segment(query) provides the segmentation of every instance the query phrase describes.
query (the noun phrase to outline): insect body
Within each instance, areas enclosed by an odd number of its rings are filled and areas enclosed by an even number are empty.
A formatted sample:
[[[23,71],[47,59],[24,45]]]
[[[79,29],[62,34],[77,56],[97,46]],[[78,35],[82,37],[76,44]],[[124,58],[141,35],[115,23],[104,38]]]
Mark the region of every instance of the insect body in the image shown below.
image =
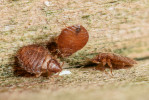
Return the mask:
[[[92,62],[97,63],[101,62],[101,64],[104,71],[105,69],[105,67],[108,66],[111,70],[111,75],[112,73],[112,69],[119,69],[132,67],[135,63],[136,65],[136,61],[127,57],[122,56],[117,54],[109,53],[100,53],[100,54],[96,56],[96,57],[92,59]]]
[[[64,57],[72,55],[72,54],[81,49],[85,46],[88,40],[89,36],[87,31],[83,26],[79,25],[73,25],[75,26],[71,26],[66,28],[62,30],[61,34],[57,37],[57,42],[56,40],[58,47],[58,48],[60,52]]]
[[[56,73],[61,71],[62,69],[62,65],[61,67],[57,60],[50,55],[48,51],[48,50],[41,46],[37,45],[30,45],[28,46],[23,47],[18,51],[17,56],[17,57],[22,66],[22,68],[26,70],[27,72],[35,74],[38,78],[42,73],[46,73],[47,72],[49,76],[52,73]]]

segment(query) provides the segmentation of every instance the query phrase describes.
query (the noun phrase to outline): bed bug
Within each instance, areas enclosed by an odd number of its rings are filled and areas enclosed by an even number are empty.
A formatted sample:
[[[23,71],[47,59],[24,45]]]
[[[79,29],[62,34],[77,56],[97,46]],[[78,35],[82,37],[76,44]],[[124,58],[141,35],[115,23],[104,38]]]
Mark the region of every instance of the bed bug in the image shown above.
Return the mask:
[[[62,30],[60,35],[56,38],[56,41],[58,48],[59,51],[63,57],[66,57],[71,55],[84,47],[88,41],[89,37],[89,35],[86,29],[81,25],[73,25],[75,26],[70,26]]]
[[[21,67],[28,72],[32,74],[33,74],[37,75],[35,76],[38,77],[43,73],[48,73],[48,76],[53,73],[61,72],[62,70],[62,65],[60,65],[60,63],[52,56],[50,54],[47,49],[39,45],[33,45],[35,44],[31,45],[25,46],[20,49],[19,50],[17,54],[17,57],[19,61],[22,66]]]
[[[135,64],[136,64],[138,63],[134,60],[130,58],[122,56],[117,54],[109,53],[99,53],[96,57],[91,60],[93,63],[96,63],[100,65],[98,65],[98,67],[101,67],[103,71],[104,69],[104,72],[106,67],[110,68],[112,76],[113,74],[112,73],[112,69],[123,69],[131,67]],[[101,63],[100,64],[99,63],[100,61]]]

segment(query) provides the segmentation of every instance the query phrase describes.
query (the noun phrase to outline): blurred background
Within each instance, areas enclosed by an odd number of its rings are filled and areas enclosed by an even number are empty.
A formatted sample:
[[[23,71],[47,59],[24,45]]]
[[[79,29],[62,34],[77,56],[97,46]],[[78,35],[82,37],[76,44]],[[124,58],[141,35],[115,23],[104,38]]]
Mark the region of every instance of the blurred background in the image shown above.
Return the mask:
[[[149,0],[70,0],[9,0],[0,0],[0,100],[19,100],[46,99],[44,100],[53,99],[57,100],[59,99],[63,99],[67,100],[72,99],[82,99],[101,99],[105,100],[109,99],[118,100],[124,100],[128,99],[135,100],[148,100],[149,86],[149,25]],[[50,78],[42,77],[37,78],[33,77],[25,77],[15,76],[13,68],[16,54],[17,51],[20,47],[31,44],[40,44],[46,47],[47,42],[53,37],[60,34],[61,30],[72,25],[81,25],[85,27],[89,33],[89,40],[86,46],[82,49],[71,56],[62,60],[65,62],[64,67],[71,67],[69,70],[73,73],[62,77]],[[113,70],[114,77],[111,77],[102,72],[101,71],[87,68],[74,68],[77,66],[83,67],[87,60],[88,59],[93,57],[100,52],[110,52],[115,53],[135,59],[139,63],[133,67],[129,69]]]

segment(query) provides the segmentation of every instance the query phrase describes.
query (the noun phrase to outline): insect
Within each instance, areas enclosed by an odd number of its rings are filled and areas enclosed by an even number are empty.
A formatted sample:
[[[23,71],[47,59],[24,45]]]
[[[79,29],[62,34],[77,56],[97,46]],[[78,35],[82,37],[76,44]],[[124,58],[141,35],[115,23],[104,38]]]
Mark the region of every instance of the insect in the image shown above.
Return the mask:
[[[87,31],[83,26],[79,25],[73,25],[75,26],[70,26],[62,30],[60,35],[56,38],[56,42],[58,47],[58,49],[63,57],[66,57],[71,55],[84,47],[88,41],[89,37],[89,35]]]
[[[20,49],[17,54],[17,57],[19,61],[22,66],[20,66],[28,72],[32,74],[33,74],[37,75],[35,76],[38,77],[43,73],[48,73],[48,77],[49,76],[53,73],[61,72],[62,70],[62,66],[64,66],[59,64],[61,63],[58,63],[58,62],[55,58],[51,56],[47,49],[46,49],[43,47],[42,46],[33,44],[34,45],[31,45],[25,46]]]
[[[105,70],[106,67],[110,68],[112,76],[113,74],[112,73],[112,69],[120,69],[132,67],[135,63],[136,64],[138,63],[134,60],[130,58],[122,56],[117,54],[109,53],[99,53],[96,57],[91,60],[94,64],[95,63],[99,64],[98,67],[102,67],[102,70],[106,71]],[[101,64],[98,63],[101,62]]]

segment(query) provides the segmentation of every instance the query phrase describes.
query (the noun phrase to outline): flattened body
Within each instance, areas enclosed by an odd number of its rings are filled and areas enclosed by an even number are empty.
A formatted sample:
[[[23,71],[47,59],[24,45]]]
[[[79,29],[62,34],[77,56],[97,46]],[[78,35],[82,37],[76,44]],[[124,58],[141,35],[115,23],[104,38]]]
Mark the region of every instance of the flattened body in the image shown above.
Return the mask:
[[[27,72],[37,74],[43,73],[47,71],[47,62],[49,62],[52,58],[53,57],[49,54],[48,49],[47,51],[44,47],[37,45],[28,45],[30,46],[26,46],[20,49],[18,52],[17,56],[19,60],[22,65],[22,69],[23,67]]]
[[[116,69],[127,68],[132,66],[137,63],[136,62],[136,61],[130,58],[122,56],[117,54],[109,53],[101,53],[98,55],[93,59],[91,60],[94,62],[99,62],[104,63],[108,65],[108,64],[112,65],[112,68]]]

